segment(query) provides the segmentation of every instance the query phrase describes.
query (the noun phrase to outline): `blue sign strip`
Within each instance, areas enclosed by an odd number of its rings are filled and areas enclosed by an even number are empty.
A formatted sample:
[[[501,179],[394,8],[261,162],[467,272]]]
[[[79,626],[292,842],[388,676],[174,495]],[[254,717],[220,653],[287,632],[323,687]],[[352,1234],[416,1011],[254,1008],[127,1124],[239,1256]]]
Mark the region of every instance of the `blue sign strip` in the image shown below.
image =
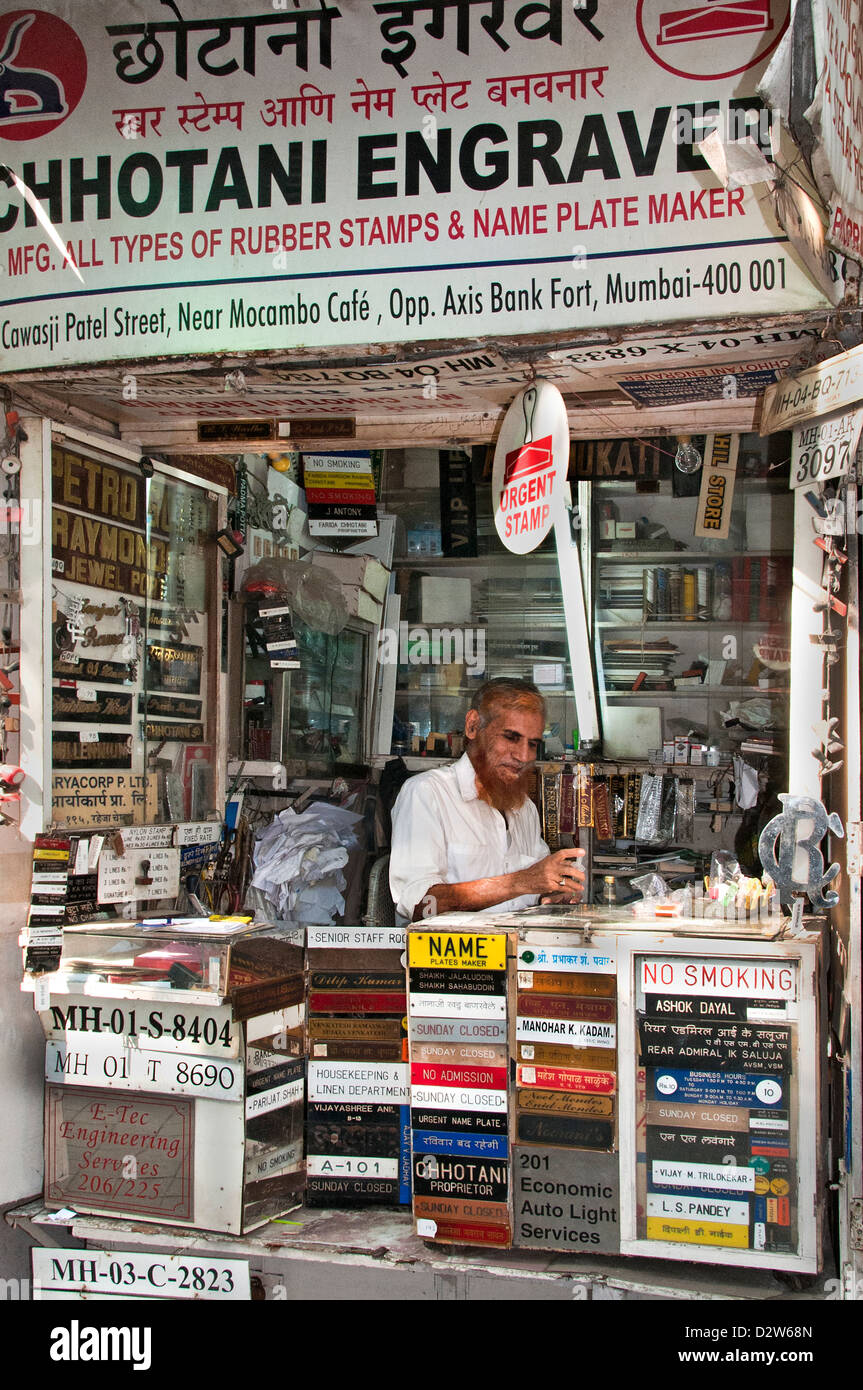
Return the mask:
[[[508,1138],[504,1135],[450,1132],[442,1131],[414,1131],[414,1151],[422,1153],[479,1156],[491,1159],[508,1157]]]
[[[399,1159],[399,1203],[408,1206],[411,1202],[412,1187],[411,1178],[411,1140],[410,1109],[409,1105],[401,1105],[399,1109],[399,1126],[400,1136]]]

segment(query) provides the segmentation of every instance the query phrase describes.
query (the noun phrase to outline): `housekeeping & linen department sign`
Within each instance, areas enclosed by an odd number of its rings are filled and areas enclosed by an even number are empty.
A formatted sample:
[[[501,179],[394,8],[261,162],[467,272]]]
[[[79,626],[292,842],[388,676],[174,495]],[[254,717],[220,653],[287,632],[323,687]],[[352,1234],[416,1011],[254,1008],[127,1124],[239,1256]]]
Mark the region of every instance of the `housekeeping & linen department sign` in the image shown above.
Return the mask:
[[[216,351],[329,346],[573,329],[748,312],[756,291],[763,313],[827,307],[753,188],[723,190],[692,147],[715,124],[742,136],[763,64],[787,26],[790,0],[760,0],[744,26],[736,6],[709,7],[695,24],[690,0],[636,0],[631,4],[481,0],[362,0],[253,7],[238,0],[183,0],[182,8],[149,0],[119,0],[111,8],[45,0],[0,14],[0,47],[7,75],[0,96],[0,157],[36,194],[83,277],[83,287],[11,182],[0,186],[0,371]]]

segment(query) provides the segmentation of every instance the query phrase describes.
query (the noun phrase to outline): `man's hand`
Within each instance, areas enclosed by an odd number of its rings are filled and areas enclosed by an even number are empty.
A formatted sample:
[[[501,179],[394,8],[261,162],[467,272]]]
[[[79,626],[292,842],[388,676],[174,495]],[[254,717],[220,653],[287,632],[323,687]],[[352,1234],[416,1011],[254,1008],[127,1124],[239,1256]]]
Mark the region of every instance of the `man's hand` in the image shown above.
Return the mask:
[[[584,894],[586,876],[579,862],[584,856],[585,851],[581,849],[563,849],[553,853],[523,871],[518,876],[525,886],[519,889],[520,893],[537,893],[545,900],[557,902],[580,902]]]
[[[413,922],[451,911],[480,911],[523,895],[535,895],[554,902],[580,902],[584,891],[585,875],[578,863],[586,851],[579,849],[564,849],[545,857],[527,868],[505,875],[453,884],[433,884],[414,909]]]

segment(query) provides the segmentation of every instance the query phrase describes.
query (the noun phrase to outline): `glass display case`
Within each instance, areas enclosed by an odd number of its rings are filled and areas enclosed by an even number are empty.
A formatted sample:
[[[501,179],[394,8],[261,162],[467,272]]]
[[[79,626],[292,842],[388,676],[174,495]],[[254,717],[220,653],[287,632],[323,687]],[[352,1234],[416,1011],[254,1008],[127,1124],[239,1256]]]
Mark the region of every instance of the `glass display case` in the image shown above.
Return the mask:
[[[368,753],[370,714],[366,697],[369,676],[371,627],[356,619],[335,636],[312,629],[295,617],[292,623],[297,646],[297,667],[289,670],[273,669],[265,653],[254,654],[246,640],[242,720],[231,721],[234,728],[242,728],[242,742],[236,751],[239,758],[303,764],[309,775],[330,773],[340,765],[361,765]]]
[[[483,448],[467,452],[442,451],[431,461],[426,450],[388,451],[381,500],[401,521],[393,566],[399,600],[399,635],[392,746],[392,753],[432,752],[449,756],[463,728],[464,714],[476,689],[485,679],[507,675],[533,680],[544,694],[548,708],[548,749],[561,756],[572,741],[576,722],[558,563],[551,535],[534,553],[518,557],[505,549],[495,529],[492,503],[490,454]],[[459,490],[452,494],[455,475]]]
[[[221,553],[215,543],[223,491],[159,464],[106,454],[81,442],[55,442],[52,450],[51,667],[46,684],[50,691],[51,821],[69,829],[203,819],[217,808],[216,775],[219,718]]]
[[[752,756],[781,757],[786,752],[790,671],[790,613],[793,498],[789,492],[783,437],[741,436],[736,483],[726,538],[700,538],[694,534],[702,474],[681,475],[670,465],[648,489],[636,480],[593,483],[594,650],[607,754],[613,757],[619,746],[631,757],[638,724],[645,758],[663,762],[662,741],[682,737],[702,745],[724,763],[739,746]]]
[[[41,978],[50,993],[156,999],[163,996],[211,1004],[233,1003],[235,1019],[248,1017],[250,1002],[260,1000],[260,1012],[298,1003],[302,998],[302,929],[215,919],[144,919],[134,922],[89,922],[65,926],[59,969]],[[34,978],[25,976],[24,989],[36,989]]]

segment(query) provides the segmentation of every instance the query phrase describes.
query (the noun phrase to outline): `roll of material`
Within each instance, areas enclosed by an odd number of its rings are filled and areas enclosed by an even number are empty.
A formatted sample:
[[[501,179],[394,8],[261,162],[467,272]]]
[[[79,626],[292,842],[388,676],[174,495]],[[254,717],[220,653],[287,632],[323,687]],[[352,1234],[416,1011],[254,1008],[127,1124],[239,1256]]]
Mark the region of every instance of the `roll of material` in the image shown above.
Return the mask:
[[[25,777],[25,773],[23,769],[10,764],[0,764],[0,782],[3,786],[16,788],[20,786]]]

